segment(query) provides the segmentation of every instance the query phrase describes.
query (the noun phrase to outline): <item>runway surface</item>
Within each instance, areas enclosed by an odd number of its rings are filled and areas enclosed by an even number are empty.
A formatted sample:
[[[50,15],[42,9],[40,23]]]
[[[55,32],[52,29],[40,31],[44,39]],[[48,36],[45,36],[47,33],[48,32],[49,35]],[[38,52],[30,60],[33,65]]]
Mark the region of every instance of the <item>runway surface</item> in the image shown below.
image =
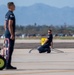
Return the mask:
[[[49,54],[45,53],[41,54],[39,54],[37,50],[35,50],[30,53],[28,53],[30,49],[15,49],[13,56],[12,62],[12,66],[13,65],[17,67],[17,70],[5,70],[5,69],[2,71],[0,71],[0,75],[74,75],[74,49],[70,48],[72,49],[68,48],[70,49],[63,49],[59,48],[58,50],[65,52],[63,53],[60,52],[59,54],[56,50],[53,51]]]
[[[34,48],[40,46],[40,40],[34,40],[36,39],[32,40],[34,39],[30,40],[23,40],[19,39],[21,40],[16,40],[15,43],[15,49],[29,49]],[[74,48],[74,40],[53,40],[53,47],[56,48]],[[3,44],[3,40],[0,40],[0,46],[1,48]]]
[[[24,40],[20,41],[22,40],[17,40],[15,46],[15,48],[12,59],[12,65],[17,67],[17,70],[8,70],[4,69],[3,71],[0,71],[0,75],[74,75],[74,40],[64,40],[66,41],[62,40],[54,41],[54,45],[55,49],[51,51],[51,53],[49,54],[45,53],[39,54],[39,52],[35,49],[30,53],[29,52],[31,49],[35,47],[36,49],[36,47],[40,45],[40,40],[30,40],[24,41],[26,40],[22,41]],[[3,40],[1,41],[0,39],[0,47],[2,44]]]

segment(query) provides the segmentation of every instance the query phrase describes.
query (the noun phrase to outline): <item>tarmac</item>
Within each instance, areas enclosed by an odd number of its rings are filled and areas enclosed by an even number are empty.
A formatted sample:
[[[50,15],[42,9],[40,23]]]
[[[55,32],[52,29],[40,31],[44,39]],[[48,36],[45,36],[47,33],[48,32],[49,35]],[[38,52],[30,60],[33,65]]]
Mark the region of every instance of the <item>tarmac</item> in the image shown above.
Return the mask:
[[[41,40],[39,39],[16,39],[15,43],[40,43]],[[64,43],[71,43],[69,42],[74,43],[74,40],[72,39],[67,40],[65,39],[66,40],[57,39],[53,39],[53,42],[56,43],[56,42],[59,43],[61,42],[62,43],[66,42]],[[4,41],[4,39],[0,39],[0,43],[3,43]]]
[[[15,49],[13,54],[12,61],[12,65],[17,67],[17,70],[7,70],[5,69],[0,71],[0,75],[74,75],[74,48],[55,48],[55,49],[50,52],[52,53],[47,54],[49,53],[44,53],[40,54],[35,48],[31,53],[28,52],[32,49]],[[29,40],[28,43],[34,43],[32,42],[36,43],[35,42],[39,43],[39,41],[31,40],[30,42]],[[21,41],[20,39],[20,41],[16,41],[16,42],[21,44],[22,46]],[[66,41],[64,42],[72,42],[68,40]],[[54,41],[56,42],[60,42],[59,39],[58,41]],[[27,41],[25,42],[26,43],[27,43]],[[65,41],[60,41],[63,42]],[[72,41],[73,42],[74,44],[74,41]]]
[[[5,69],[2,71],[0,71],[0,75],[74,75],[74,48],[72,49],[73,48],[69,49],[71,48],[67,49],[57,49],[51,50],[53,51],[49,54],[45,53],[39,54],[37,50],[33,50],[30,54],[29,51],[31,49],[15,49],[13,54],[12,61],[12,65],[17,67],[17,70],[5,70]],[[64,53],[61,53],[62,50]],[[58,50],[61,52],[56,51]]]

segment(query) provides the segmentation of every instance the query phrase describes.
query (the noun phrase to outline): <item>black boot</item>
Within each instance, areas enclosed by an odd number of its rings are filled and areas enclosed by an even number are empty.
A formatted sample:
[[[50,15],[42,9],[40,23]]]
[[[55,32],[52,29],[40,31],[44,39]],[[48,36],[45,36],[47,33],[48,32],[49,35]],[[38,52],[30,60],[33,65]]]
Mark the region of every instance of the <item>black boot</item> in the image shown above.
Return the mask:
[[[51,49],[49,48],[47,52],[47,53],[51,53]]]
[[[17,69],[17,68],[10,65],[11,66],[6,66],[6,69],[9,70],[13,70]]]

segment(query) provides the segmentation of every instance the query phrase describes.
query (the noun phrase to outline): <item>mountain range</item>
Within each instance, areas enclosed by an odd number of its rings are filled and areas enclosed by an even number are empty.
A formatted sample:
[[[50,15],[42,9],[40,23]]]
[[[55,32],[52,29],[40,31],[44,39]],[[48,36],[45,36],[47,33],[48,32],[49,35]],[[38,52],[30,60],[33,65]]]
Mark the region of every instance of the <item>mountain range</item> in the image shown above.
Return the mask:
[[[37,23],[37,24],[41,25],[45,24],[49,25],[53,24],[51,25],[61,25],[65,23],[69,25],[74,25],[74,7],[67,7],[59,8],[51,6],[44,4],[39,3],[29,6],[21,6],[23,7],[19,6],[16,6],[16,10],[14,11],[16,18],[16,24],[21,25],[25,25]],[[4,20],[6,12],[8,11],[6,6],[2,5],[0,7],[0,25],[3,25],[4,24]]]

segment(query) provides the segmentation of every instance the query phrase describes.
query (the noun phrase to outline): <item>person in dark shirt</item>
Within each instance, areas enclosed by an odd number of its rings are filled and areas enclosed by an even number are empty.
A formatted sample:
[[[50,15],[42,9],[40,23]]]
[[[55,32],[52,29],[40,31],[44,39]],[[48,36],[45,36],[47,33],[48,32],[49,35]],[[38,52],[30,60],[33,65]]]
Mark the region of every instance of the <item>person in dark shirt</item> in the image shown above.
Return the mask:
[[[13,12],[15,9],[15,4],[12,2],[8,2],[7,7],[8,5],[8,11],[5,16],[5,22],[4,26],[5,30],[5,38],[8,38],[9,40],[9,57],[6,64],[6,69],[16,69],[16,67],[11,66],[11,61],[14,48],[15,38],[15,16]]]
[[[50,53],[51,52],[51,48],[49,47],[51,47],[53,43],[53,39],[52,30],[48,30],[48,35],[47,39],[43,45],[38,48],[39,52],[40,53],[44,53],[45,52]]]

